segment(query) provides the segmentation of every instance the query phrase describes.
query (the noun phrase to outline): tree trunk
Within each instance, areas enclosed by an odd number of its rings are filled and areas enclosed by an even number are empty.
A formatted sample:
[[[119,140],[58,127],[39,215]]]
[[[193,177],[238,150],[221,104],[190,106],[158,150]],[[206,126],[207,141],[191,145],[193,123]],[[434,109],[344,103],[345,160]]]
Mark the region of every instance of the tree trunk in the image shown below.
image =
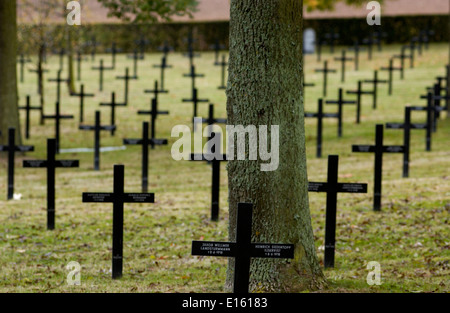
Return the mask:
[[[0,57],[1,63],[0,94],[0,132],[1,130],[0,141],[1,144],[6,144],[8,140],[8,128],[12,127],[16,129],[17,144],[21,143],[20,120],[19,121],[18,100],[16,66],[17,40],[16,7],[16,1],[9,0],[7,1],[0,1]]]
[[[249,290],[255,292],[294,292],[321,289],[327,284],[317,260],[308,202],[308,187],[306,160],[303,98],[302,59],[302,33],[303,29],[302,14],[303,0],[231,0],[229,79],[227,93],[227,109],[229,125],[267,125],[269,133],[272,125],[279,125],[279,168],[274,171],[261,171],[260,165],[265,162],[258,157],[258,161],[228,161],[229,197],[229,233],[230,241],[235,241],[237,202],[250,202],[254,204],[252,235],[252,242],[295,244],[295,258],[291,260],[284,260],[253,258],[251,264],[251,273]],[[227,274],[226,289],[232,290],[234,268],[234,259],[230,259]],[[270,136],[267,142],[271,142]]]

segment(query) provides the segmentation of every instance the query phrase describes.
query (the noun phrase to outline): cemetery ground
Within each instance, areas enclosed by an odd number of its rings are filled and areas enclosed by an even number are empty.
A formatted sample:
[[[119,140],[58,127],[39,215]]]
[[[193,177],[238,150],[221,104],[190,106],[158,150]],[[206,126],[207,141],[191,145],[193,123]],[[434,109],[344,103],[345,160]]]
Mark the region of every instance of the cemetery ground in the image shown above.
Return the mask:
[[[158,117],[156,138],[169,138],[169,145],[150,150],[149,173],[149,192],[155,193],[155,204],[126,204],[124,212],[124,262],[123,279],[111,280],[112,203],[82,203],[82,192],[113,192],[113,164],[125,164],[125,192],[141,192],[141,146],[129,146],[124,150],[101,153],[101,171],[93,171],[93,153],[61,153],[57,159],[80,159],[80,168],[56,170],[56,230],[46,231],[46,170],[22,168],[22,159],[46,159],[46,138],[54,138],[54,120],[39,126],[38,113],[32,111],[31,138],[22,143],[35,146],[35,151],[16,158],[15,194],[21,194],[21,200],[6,201],[6,157],[2,154],[0,166],[0,292],[224,292],[227,258],[191,256],[191,242],[195,240],[228,241],[227,179],[225,161],[221,166],[220,218],[218,222],[210,222],[211,167],[203,162],[174,161],[171,156],[171,145],[179,138],[170,138],[172,127],[181,123],[192,127],[192,104],[180,101],[191,96],[191,80],[182,76],[189,71],[187,58],[178,53],[169,54],[168,61],[174,68],[166,70],[165,87],[170,94],[159,95],[159,110],[169,110],[171,115]],[[320,160],[315,157],[316,119],[305,119],[307,139],[308,177],[309,181],[326,181],[328,154],[339,154],[339,181],[368,183],[368,194],[338,194],[336,261],[335,268],[323,270],[330,286],[324,292],[450,292],[450,253],[449,224],[450,202],[450,119],[442,118],[433,136],[431,152],[425,152],[425,131],[412,130],[410,178],[402,178],[402,155],[384,155],[382,212],[372,211],[374,155],[351,153],[352,144],[374,144],[375,125],[402,121],[405,105],[426,105],[419,97],[434,81],[436,76],[444,75],[448,56],[447,45],[434,44],[418,58],[414,69],[406,68],[404,81],[395,72],[394,95],[387,96],[387,84],[379,87],[378,109],[373,110],[370,96],[363,96],[361,125],[355,124],[355,106],[345,105],[343,137],[337,139],[337,120],[324,119],[323,156]],[[160,63],[161,54],[147,54],[144,60],[139,62],[138,79],[130,82],[129,106],[117,108],[117,130],[114,138],[108,131],[101,134],[103,147],[122,146],[122,138],[142,138],[142,121],[149,121],[148,116],[137,116],[137,110],[149,110],[152,95],[143,93],[143,89],[151,89],[160,72],[151,65]],[[133,62],[122,54],[117,57],[116,70],[105,72],[104,92],[99,92],[98,71],[91,70],[103,57],[106,67],[111,63],[111,55],[97,55],[94,63],[89,58],[83,62],[82,77],[86,92],[96,94],[95,98],[87,98],[85,105],[85,125],[93,125],[95,110],[102,110],[102,125],[109,124],[110,108],[99,107],[99,102],[109,102],[112,90],[122,102],[124,81],[114,78],[125,73],[125,67],[133,68]],[[361,54],[359,71],[354,71],[352,62],[347,65],[346,82],[340,83],[340,63],[331,60],[340,55],[340,47],[332,57],[327,51],[322,56],[338,73],[329,75],[328,100],[336,100],[339,87],[354,91],[358,80],[372,78],[374,70],[388,65],[389,58],[400,51],[400,46],[387,46],[380,52],[374,52],[373,60],[368,62],[366,53]],[[215,117],[226,118],[226,97],[224,91],[219,89],[221,68],[214,65],[214,53],[204,53],[194,60],[197,72],[207,75],[196,82],[200,98],[206,98],[215,104]],[[93,147],[93,133],[78,131],[78,97],[69,97],[66,85],[62,85],[61,113],[75,115],[75,119],[62,121],[61,149]],[[318,257],[323,265],[325,209],[325,194],[309,193],[310,208]],[[324,63],[318,63],[314,54],[305,57],[307,82],[317,86],[306,88],[305,111],[317,112],[317,100],[322,95],[322,74],[313,72]],[[31,94],[32,105],[38,105],[36,74],[26,72],[25,83],[19,84],[20,104],[25,105],[25,95]],[[81,264],[81,286],[68,286],[66,278],[70,271],[65,267],[71,260]],[[381,285],[369,286],[365,280],[370,270],[366,268],[370,261],[379,262],[381,267]],[[56,88],[54,83],[46,82],[46,115],[54,112]],[[385,144],[402,145],[403,131],[385,129]],[[46,79],[55,77],[59,63],[57,55],[48,59]],[[425,112],[414,112],[412,122],[425,123]],[[199,115],[207,117],[208,103],[200,103]],[[336,105],[325,105],[325,112],[337,112]],[[387,80],[387,72],[380,71],[379,77]],[[345,99],[356,98],[346,94]]]

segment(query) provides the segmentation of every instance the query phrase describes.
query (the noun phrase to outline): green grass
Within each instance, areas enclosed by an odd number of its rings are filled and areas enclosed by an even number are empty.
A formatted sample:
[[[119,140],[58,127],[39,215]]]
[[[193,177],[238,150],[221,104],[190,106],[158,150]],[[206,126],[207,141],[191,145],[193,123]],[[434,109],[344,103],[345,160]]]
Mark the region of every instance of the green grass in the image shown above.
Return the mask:
[[[220,222],[209,222],[210,184],[210,169],[202,163],[171,160],[170,145],[150,151],[150,191],[156,193],[156,203],[148,205],[130,204],[125,205],[124,254],[124,278],[114,282],[110,277],[112,204],[82,204],[81,192],[111,192],[113,165],[119,163],[126,165],[126,192],[140,192],[140,147],[129,147],[125,150],[101,154],[101,172],[93,172],[93,157],[91,153],[63,154],[59,158],[80,160],[80,169],[57,169],[56,231],[46,231],[46,199],[45,170],[21,168],[23,157],[17,158],[15,192],[22,194],[22,200],[6,202],[6,162],[3,154],[0,166],[0,292],[224,292],[227,259],[190,256],[191,241],[199,239],[225,241],[228,237],[227,185],[226,166],[222,164]],[[405,105],[425,105],[419,97],[438,75],[443,75],[448,54],[446,45],[432,45],[430,50],[416,60],[416,69],[406,69],[404,82],[395,73],[394,96],[387,97],[387,86],[380,86],[378,110],[372,110],[370,97],[363,99],[362,124],[355,125],[355,108],[345,106],[344,136],[338,139],[336,121],[325,120],[323,154],[340,154],[339,181],[369,183],[368,195],[340,194],[338,202],[336,268],[324,270],[330,286],[324,292],[448,292],[450,283],[450,242],[449,238],[450,174],[449,120],[441,119],[437,133],[433,134],[433,152],[425,152],[424,131],[412,131],[410,179],[402,179],[401,155],[384,155],[382,213],[372,212],[373,155],[351,153],[351,144],[373,144],[375,123],[401,122]],[[155,79],[159,79],[159,71],[151,66],[160,62],[160,54],[149,54],[139,67],[140,80],[131,82],[129,107],[118,109],[118,135],[102,134],[102,146],[121,146],[123,138],[137,138],[141,136],[141,121],[149,119],[136,114],[136,110],[149,108],[151,96],[143,94],[144,89],[152,88]],[[160,110],[169,110],[171,115],[158,118],[157,133],[159,138],[169,138],[171,143],[178,139],[170,137],[172,126],[179,124],[191,125],[192,104],[182,103],[180,99],[190,97],[190,80],[181,76],[188,71],[188,60],[179,54],[171,54],[168,62],[175,67],[166,71],[166,86],[171,93],[160,97]],[[86,100],[86,124],[93,124],[95,110],[102,110],[102,124],[109,122],[109,108],[99,108],[98,103],[110,101],[110,92],[115,91],[120,102],[123,96],[123,81],[114,79],[116,75],[123,75],[125,66],[132,68],[132,62],[122,55],[118,57],[117,69],[105,74],[105,92],[98,93],[98,72],[89,70],[102,58],[109,64],[110,55],[97,56],[97,62],[86,61],[83,65],[83,80],[86,92],[96,92],[96,98]],[[205,73],[208,77],[196,80],[201,98],[209,98],[216,106],[216,117],[226,117],[226,95],[216,87],[220,85],[220,67],[213,67],[213,53],[202,53],[202,57],[195,60],[198,73]],[[389,46],[381,53],[376,53],[370,62],[362,54],[359,72],[355,72],[349,63],[346,84],[340,84],[340,73],[330,76],[329,99],[337,98],[337,88],[355,89],[357,80],[372,78],[374,69],[388,65],[389,57],[400,50],[398,46]],[[315,159],[316,120],[306,119],[306,126],[309,181],[326,180],[327,158]],[[310,193],[310,207],[318,257],[323,262],[325,195]],[[306,80],[318,84],[306,90],[305,110],[315,111],[322,89],[322,75],[312,72],[321,66],[314,56],[306,56]],[[26,159],[45,158],[46,137],[53,137],[53,121],[47,121],[45,126],[38,125],[38,115],[32,114],[32,139],[24,143],[36,146],[36,152],[27,154]],[[63,121],[62,148],[93,147],[93,133],[77,131],[78,124],[76,120]],[[26,83],[19,85],[22,105],[27,94],[31,94],[33,106],[38,103],[35,74],[26,73]],[[81,263],[81,286],[68,286],[65,281],[68,272],[66,266],[71,260]],[[381,286],[370,286],[365,282],[369,271],[365,268],[370,261],[380,262],[382,282]],[[63,89],[62,113],[78,115],[78,98],[69,98],[65,85]],[[46,114],[54,112],[55,84],[46,83]],[[385,144],[402,144],[402,132],[395,130],[385,130]],[[45,78],[55,77],[59,62],[57,56],[49,58],[48,68],[52,71]],[[413,122],[424,122],[426,114],[414,111]],[[202,104],[199,111],[202,116],[207,116],[207,104]],[[326,105],[326,112],[334,112],[337,107]],[[331,62],[333,68],[339,69],[339,63]],[[385,78],[387,73],[382,71],[379,78]],[[331,60],[331,56],[325,53],[323,58]]]

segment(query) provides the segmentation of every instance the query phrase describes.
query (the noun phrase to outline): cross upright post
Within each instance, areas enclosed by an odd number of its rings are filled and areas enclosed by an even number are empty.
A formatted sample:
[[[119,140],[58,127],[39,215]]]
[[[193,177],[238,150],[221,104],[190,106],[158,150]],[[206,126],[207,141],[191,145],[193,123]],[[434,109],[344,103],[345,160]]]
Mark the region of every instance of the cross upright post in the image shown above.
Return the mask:
[[[196,69],[194,65],[193,66],[192,64],[190,73],[182,75],[185,77],[190,77],[192,82],[192,89],[193,91],[196,87],[196,83],[195,85],[196,78],[202,78],[206,76],[203,74],[198,74],[196,73]]]
[[[57,74],[57,78],[55,79],[48,79],[49,82],[55,82],[57,85],[57,90],[56,101],[59,102],[60,102],[61,96],[61,83],[63,82],[67,83],[69,81],[66,79],[62,79],[61,77],[62,71],[60,70],[58,70]]]
[[[116,76],[116,79],[119,79],[124,80],[124,105],[126,106],[128,105],[129,93],[129,81],[132,80],[136,79],[135,76],[130,76],[128,66],[125,70],[125,76]]]
[[[192,102],[193,104],[193,119],[198,116],[198,104],[200,103],[204,103],[209,102],[209,99],[199,99],[198,95],[198,91],[197,89],[193,89],[193,95],[192,99],[182,99],[182,102]]]
[[[103,59],[100,60],[100,65],[97,67],[92,67],[92,70],[99,70],[99,91],[103,91],[103,83],[104,71],[107,70],[111,70],[114,68],[110,67],[105,67],[104,64]]]
[[[220,90],[224,90],[227,88],[225,84],[225,79],[226,67],[228,66],[228,62],[226,60],[226,54],[222,55],[222,61],[220,62],[217,61],[215,64],[221,66],[221,85],[217,88]]]

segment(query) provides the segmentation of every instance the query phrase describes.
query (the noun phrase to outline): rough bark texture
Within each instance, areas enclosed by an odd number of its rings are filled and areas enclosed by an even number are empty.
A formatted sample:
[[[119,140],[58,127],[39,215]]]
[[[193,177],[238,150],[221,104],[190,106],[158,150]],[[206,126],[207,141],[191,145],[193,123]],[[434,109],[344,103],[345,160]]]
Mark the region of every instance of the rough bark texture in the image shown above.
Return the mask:
[[[252,242],[295,244],[295,260],[252,259],[250,288],[251,292],[294,292],[321,289],[327,284],[317,260],[308,202],[302,78],[302,8],[303,4],[301,0],[231,0],[230,51],[229,79],[227,93],[227,109],[229,125],[267,125],[269,134],[271,125],[279,125],[280,135],[279,157],[280,161],[278,170],[270,172],[262,172],[259,165],[265,161],[228,161],[230,222],[229,233],[230,241],[235,241],[235,227],[237,202],[250,202],[254,204]],[[234,260],[230,259],[227,274],[226,289],[232,290],[234,267]]]
[[[2,133],[0,136],[0,144],[6,144],[8,140],[8,128],[13,126],[16,130],[16,143],[21,143],[21,137],[18,106],[17,79],[16,70],[17,37],[16,10],[16,1],[10,0],[4,0],[0,2],[0,55],[1,65],[0,88],[0,130]]]

